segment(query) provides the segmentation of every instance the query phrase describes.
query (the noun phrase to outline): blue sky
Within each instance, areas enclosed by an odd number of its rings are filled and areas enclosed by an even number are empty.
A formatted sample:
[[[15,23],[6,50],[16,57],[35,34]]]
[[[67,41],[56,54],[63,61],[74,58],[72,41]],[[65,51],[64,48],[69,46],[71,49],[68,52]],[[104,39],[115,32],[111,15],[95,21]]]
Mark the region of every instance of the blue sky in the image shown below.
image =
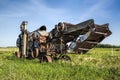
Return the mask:
[[[75,24],[76,24],[89,19],[94,19],[96,24],[100,24],[109,23],[110,30],[112,31],[112,35],[105,39],[102,43],[116,45],[120,45],[120,4],[120,0],[0,0],[0,47],[13,46],[17,45],[16,44],[16,40],[20,32],[20,28],[19,27],[22,21],[28,21],[28,24],[27,29],[30,31],[32,31],[38,28],[42,25],[46,25],[47,26],[47,30],[50,31],[54,26],[56,24],[59,22],[69,22]]]

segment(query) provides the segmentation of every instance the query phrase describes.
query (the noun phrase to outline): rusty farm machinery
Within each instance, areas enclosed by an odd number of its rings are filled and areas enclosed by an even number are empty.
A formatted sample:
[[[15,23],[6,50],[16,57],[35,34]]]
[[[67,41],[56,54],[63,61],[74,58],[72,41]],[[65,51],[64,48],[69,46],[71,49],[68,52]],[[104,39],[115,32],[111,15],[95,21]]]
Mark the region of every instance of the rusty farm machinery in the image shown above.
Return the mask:
[[[73,24],[64,22],[61,23],[61,22],[56,25],[55,26],[51,31],[47,33],[46,30],[46,26],[42,26],[38,29],[32,32],[27,31],[26,27],[28,23],[27,21],[23,21],[20,27],[21,31],[21,32],[17,40],[17,47],[19,48],[19,52],[16,52],[16,56],[19,58],[26,58],[28,59],[39,58],[41,63],[42,62],[44,61],[47,62],[51,62],[54,60],[62,59],[69,60],[70,60],[70,57],[66,54],[71,53],[77,54],[82,53],[86,53],[91,49],[96,46],[96,45],[102,41],[107,37],[113,33],[109,30],[109,25],[108,23],[101,25],[95,24],[93,19],[91,19],[77,24]]]

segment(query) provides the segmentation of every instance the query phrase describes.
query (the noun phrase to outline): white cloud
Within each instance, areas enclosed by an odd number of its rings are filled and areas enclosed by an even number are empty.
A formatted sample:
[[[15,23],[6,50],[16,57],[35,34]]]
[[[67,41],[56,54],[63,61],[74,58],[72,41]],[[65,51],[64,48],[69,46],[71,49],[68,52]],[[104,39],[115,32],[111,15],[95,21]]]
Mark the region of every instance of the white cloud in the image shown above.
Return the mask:
[[[1,19],[3,17],[4,18],[5,17],[10,18],[23,17],[27,15],[28,14],[22,13],[14,13],[8,14],[9,13],[5,14],[0,14]]]
[[[84,11],[81,16],[80,19],[83,20],[91,18],[95,18],[98,19],[96,18],[102,19],[109,18],[109,12],[106,8],[110,6],[113,1],[111,0],[111,2],[108,1],[110,0],[105,0],[103,1],[99,0],[101,1],[97,0],[99,1],[93,4],[95,5],[89,6],[90,5],[86,6],[86,9],[85,7]],[[109,3],[109,4],[108,5],[108,3]],[[88,8],[87,9],[87,7],[88,7]]]

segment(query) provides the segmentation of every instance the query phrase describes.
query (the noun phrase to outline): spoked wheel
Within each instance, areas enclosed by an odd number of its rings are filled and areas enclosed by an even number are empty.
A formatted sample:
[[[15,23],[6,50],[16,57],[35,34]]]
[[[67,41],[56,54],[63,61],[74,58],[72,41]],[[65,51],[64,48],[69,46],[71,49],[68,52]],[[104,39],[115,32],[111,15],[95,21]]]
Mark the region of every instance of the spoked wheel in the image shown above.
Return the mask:
[[[71,58],[67,55],[60,55],[59,58],[60,60],[71,61]]]
[[[40,63],[45,62],[52,62],[52,57],[48,55],[46,55],[42,57],[41,56]]]

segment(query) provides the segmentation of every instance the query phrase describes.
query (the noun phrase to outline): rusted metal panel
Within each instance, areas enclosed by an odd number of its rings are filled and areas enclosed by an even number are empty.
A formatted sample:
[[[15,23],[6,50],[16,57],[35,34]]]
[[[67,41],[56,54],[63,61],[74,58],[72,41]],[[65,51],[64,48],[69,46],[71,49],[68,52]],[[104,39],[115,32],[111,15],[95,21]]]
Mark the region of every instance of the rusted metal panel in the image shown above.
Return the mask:
[[[83,35],[80,34],[78,37],[79,39],[75,41],[77,42],[74,42],[75,46],[73,49],[74,52],[82,53],[80,52],[85,53],[88,51],[92,48],[96,46],[97,44],[98,43],[99,43],[104,39],[111,34],[111,32],[108,27],[108,24],[100,25],[95,24],[93,25],[92,25],[88,32]],[[85,30],[87,28],[86,26]]]
[[[95,26],[93,25],[94,23],[93,19],[87,21],[74,25],[66,23],[65,24],[66,28],[67,26],[67,31],[65,31],[63,32],[63,36],[62,36],[64,41],[67,43],[68,42],[73,40],[79,36],[80,35],[82,35],[86,33],[92,28]]]
[[[68,35],[71,34],[72,36],[72,33],[78,32],[78,33],[82,33],[83,34],[89,31],[90,27],[90,25],[93,25],[94,23],[93,19],[89,20],[86,21],[75,25],[69,26],[69,24],[65,24],[67,28],[67,31],[64,32],[64,35]],[[75,35],[74,33],[73,35]],[[80,35],[81,34],[79,34],[79,35]]]

